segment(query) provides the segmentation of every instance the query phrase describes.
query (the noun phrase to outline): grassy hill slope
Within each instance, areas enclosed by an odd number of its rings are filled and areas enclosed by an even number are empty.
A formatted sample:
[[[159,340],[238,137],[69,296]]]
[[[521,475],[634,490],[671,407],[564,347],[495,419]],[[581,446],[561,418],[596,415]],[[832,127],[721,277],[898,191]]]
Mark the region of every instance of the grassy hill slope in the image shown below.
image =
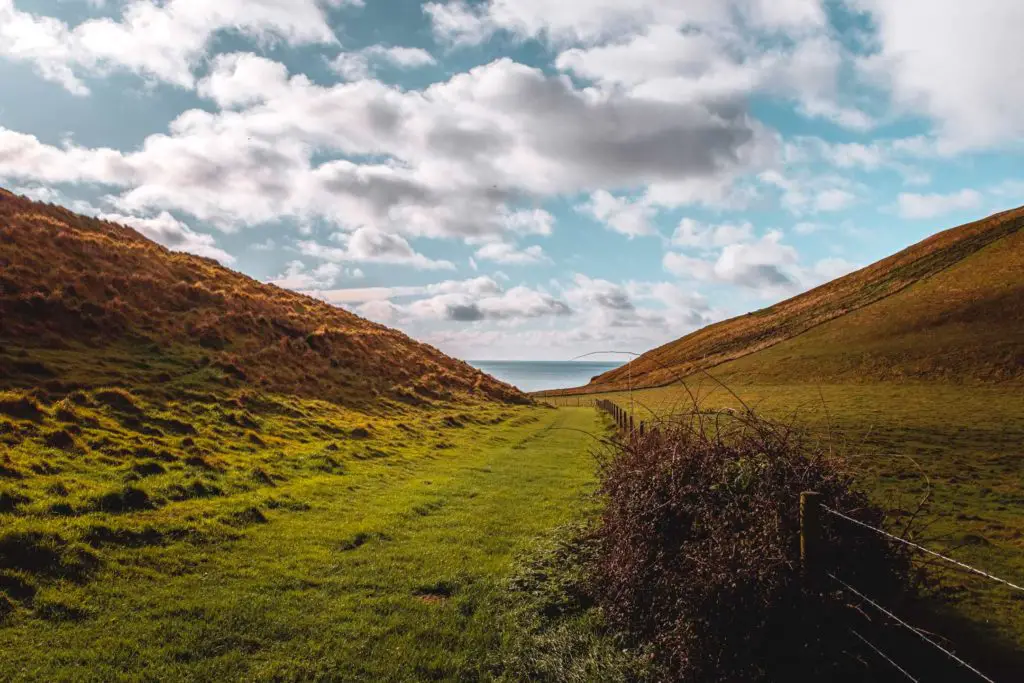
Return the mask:
[[[607,372],[573,393],[625,389],[631,372],[633,388],[661,386],[704,369],[716,368],[715,374],[749,382],[854,381],[913,379],[948,381],[1004,381],[1024,378],[1024,211],[1021,207],[935,235],[877,263],[768,308],[712,325],[642,355],[626,367]]]
[[[218,556],[226,567],[239,561],[230,549],[242,538],[309,510],[309,487],[344,498],[356,490],[351,474],[371,466],[380,473],[404,472],[438,459],[457,459],[461,433],[529,424],[539,412],[521,392],[404,335],[316,300],[258,282],[206,259],[168,251],[129,229],[0,191],[0,650],[6,627],[42,620],[59,624],[90,619],[92,583],[119,592],[126,577],[164,578],[194,571],[182,558]]]
[[[258,282],[207,259],[169,251],[126,227],[78,215],[59,207],[37,203],[0,190],[0,387],[45,387],[60,391],[111,383],[135,386],[179,381],[253,387],[355,406],[370,406],[389,399],[408,402],[468,395],[506,401],[522,401],[520,393],[467,365],[405,335],[309,297]]]

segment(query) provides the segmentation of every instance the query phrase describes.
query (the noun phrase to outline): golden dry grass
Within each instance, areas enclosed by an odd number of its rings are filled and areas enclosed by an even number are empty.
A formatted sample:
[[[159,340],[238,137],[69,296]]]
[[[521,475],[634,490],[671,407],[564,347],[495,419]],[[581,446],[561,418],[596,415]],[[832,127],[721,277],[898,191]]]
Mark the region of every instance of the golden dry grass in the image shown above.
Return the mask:
[[[998,382],[1024,379],[1024,207],[939,233],[875,264],[768,308],[714,324],[648,352],[623,367],[601,375],[585,387],[551,394],[605,391],[662,386],[712,367],[721,378],[756,383],[917,380]]]
[[[214,367],[235,383],[362,407],[388,398],[409,403],[466,396],[515,402],[526,400],[518,391],[406,335],[310,297],[259,282],[207,259],[167,250],[128,228],[2,192],[0,201],[0,353],[8,352],[1,363],[0,386],[33,387],[74,375],[59,356],[62,349],[90,349],[100,356],[118,346],[182,361],[134,381],[158,383]],[[92,369],[92,379],[101,384],[119,379]]]

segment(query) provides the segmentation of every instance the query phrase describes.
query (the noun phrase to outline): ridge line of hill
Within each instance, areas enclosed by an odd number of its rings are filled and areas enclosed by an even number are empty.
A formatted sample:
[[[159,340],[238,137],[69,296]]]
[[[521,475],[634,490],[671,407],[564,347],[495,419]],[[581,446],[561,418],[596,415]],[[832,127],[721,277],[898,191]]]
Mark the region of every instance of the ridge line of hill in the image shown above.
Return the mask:
[[[305,294],[260,281],[208,258],[170,250],[127,226],[75,213],[65,207],[33,201],[0,188],[0,381],[0,388],[33,388],[56,395],[99,385],[160,386],[198,376],[201,382],[225,388],[248,386],[269,391],[322,399],[356,408],[401,404],[417,406],[465,399],[517,403],[530,402],[520,391],[404,333]]]
[[[998,212],[980,220],[938,232],[878,261],[834,280],[827,282],[768,307],[720,321],[648,351],[620,367],[597,376],[584,386],[535,392],[535,396],[580,395],[628,389],[664,387],[697,373],[704,372],[741,360],[803,337],[824,326],[903,294],[913,287],[933,280],[982,252],[1019,234],[1024,225],[1024,207]],[[699,357],[685,357],[677,361],[661,362],[659,356],[671,354],[674,346],[716,330],[740,324],[751,317],[780,313],[782,318],[802,301],[811,300],[836,290],[841,297],[844,287],[855,285],[857,278],[879,274],[887,277],[868,280],[858,291],[885,289],[862,298],[839,302],[832,310],[823,310],[818,317],[794,324],[796,328],[790,335],[780,334],[769,339],[757,339],[745,347],[721,353],[708,364],[708,356],[716,353],[713,347]],[[797,310],[769,332],[782,329],[801,313]],[[631,386],[625,379],[627,372],[633,373]],[[657,366],[646,370],[644,364]],[[653,374],[657,379],[644,379]]]

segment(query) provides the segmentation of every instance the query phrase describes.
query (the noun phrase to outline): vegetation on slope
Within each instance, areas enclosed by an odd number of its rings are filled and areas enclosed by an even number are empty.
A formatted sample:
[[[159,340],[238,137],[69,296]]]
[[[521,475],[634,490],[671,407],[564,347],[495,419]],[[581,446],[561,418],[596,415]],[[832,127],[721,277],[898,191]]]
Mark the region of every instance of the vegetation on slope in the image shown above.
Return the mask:
[[[63,208],[34,202],[0,191],[0,387],[39,387],[58,392],[102,384],[161,384],[170,381],[214,380],[225,386],[247,386],[358,407],[378,406],[384,400],[412,402],[469,396],[506,401],[524,401],[521,393],[477,370],[403,334],[317,300],[250,279],[211,260],[167,250],[126,227],[75,214]],[[105,354],[114,347],[125,354],[140,354],[148,357],[105,359]],[[126,361],[132,366],[132,377],[121,376]],[[63,350],[84,352],[66,359]],[[78,362],[84,355],[90,359],[84,366]]]
[[[307,552],[322,531],[301,521],[319,497],[331,497],[334,514],[367,483],[460,458],[468,433],[522,431],[545,413],[515,389],[402,334],[316,300],[255,281],[202,258],[170,252],[129,229],[0,192],[0,643],[18,643],[24,669],[12,661],[0,677],[52,678],[54,668],[102,661],[127,676],[130,661],[112,663],[124,647],[96,645],[98,635],[110,629],[105,616],[139,609],[125,595],[154,595],[153,586],[180,576],[188,583],[208,561],[220,568],[226,600],[245,595],[246,581],[233,574],[245,564],[236,547],[252,536],[263,538],[276,523],[289,524],[297,553]],[[183,637],[191,633],[197,667],[207,658],[248,656],[252,639],[273,643],[271,634],[256,635],[242,622],[224,622],[198,635],[196,624],[183,626]],[[158,631],[192,618],[171,615],[184,594],[166,590],[146,604]],[[61,663],[48,660],[54,644],[35,650],[48,623],[55,633],[75,624],[82,636],[61,651]],[[353,550],[378,537],[353,532],[348,542]],[[209,636],[223,644],[208,652],[200,642]],[[500,444],[476,453],[486,461]]]
[[[467,413],[419,410],[375,422],[364,437],[350,414],[320,403],[300,406],[304,415],[293,423],[266,422],[260,436],[272,444],[268,453],[233,451],[203,456],[212,461],[239,464],[219,478],[194,474],[223,489],[222,495],[174,502],[131,512],[93,512],[67,517],[42,517],[33,511],[64,498],[47,490],[54,478],[33,483],[24,516],[0,515],[3,533],[28,529],[64,543],[68,566],[89,554],[103,559],[85,579],[32,575],[22,569],[0,569],[6,583],[22,582],[11,613],[0,619],[0,680],[238,680],[242,681],[357,680],[485,680],[500,673],[505,591],[513,557],[527,548],[534,537],[584,514],[594,485],[594,469],[585,432],[600,429],[595,412],[484,404]],[[164,464],[168,471],[133,483],[158,500],[177,478],[193,474],[181,460]],[[71,466],[98,456],[47,453],[44,457],[73,480],[81,476]],[[90,499],[83,480],[68,487],[72,507]],[[109,470],[113,487],[131,470],[128,462]],[[256,466],[266,470],[272,485],[245,476]],[[289,444],[281,446],[273,433],[286,427]],[[27,464],[27,455],[14,458],[19,469]]]
[[[577,393],[660,386],[713,367],[717,376],[735,368],[735,381],[866,381],[903,379],[1004,381],[1024,378],[1024,211],[1022,207],[935,235],[873,265],[768,308],[709,326],[649,352],[622,367],[599,376],[584,388],[549,393]]]
[[[858,527],[838,533],[826,526],[813,551],[813,567],[800,566],[800,493],[816,490],[825,505],[853,514],[866,523],[879,525],[885,512],[858,490],[844,463],[794,424],[766,420],[749,409],[717,411],[698,406],[662,422],[660,430],[629,438],[612,449],[602,468],[601,492],[606,502],[598,529],[599,547],[595,569],[597,594],[610,622],[640,643],[651,643],[664,680],[722,681],[865,680],[863,666],[847,631],[850,620],[842,610],[852,597],[837,592],[826,573],[837,573],[886,605],[893,605],[912,594],[913,581],[905,547],[890,545]]]

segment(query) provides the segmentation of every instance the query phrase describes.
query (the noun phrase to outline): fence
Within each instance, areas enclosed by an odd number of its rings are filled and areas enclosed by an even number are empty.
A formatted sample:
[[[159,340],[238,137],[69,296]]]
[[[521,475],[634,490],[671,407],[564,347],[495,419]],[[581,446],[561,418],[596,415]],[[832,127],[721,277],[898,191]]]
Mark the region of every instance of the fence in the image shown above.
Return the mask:
[[[941,643],[926,630],[913,626],[878,601],[823,567],[820,562],[823,541],[822,522],[826,518],[873,532],[889,542],[902,544],[917,552],[939,560],[961,571],[965,571],[1024,594],[1024,587],[1015,583],[863,522],[847,514],[824,505],[819,494],[815,492],[803,492],[800,498],[800,552],[801,570],[807,580],[829,580],[840,590],[861,601],[892,624],[918,639],[935,653],[948,659],[951,665],[957,667],[977,680],[996,683],[993,679]],[[611,400],[598,399],[589,404],[610,415],[620,434],[629,438],[642,437],[652,429],[645,421],[635,420],[633,415]],[[909,672],[910,664],[900,664],[898,655],[889,652],[852,627],[849,633],[906,680],[916,682],[920,680]]]
[[[971,674],[977,679],[991,683],[995,681],[947,647],[940,643],[928,632],[912,625],[875,599],[819,565],[819,560],[822,549],[822,520],[826,517],[873,532],[891,542],[903,544],[913,550],[938,559],[960,570],[969,572],[1024,594],[1024,587],[910,541],[863,522],[849,515],[824,505],[817,492],[803,492],[800,498],[800,555],[802,572],[810,579],[828,579],[840,590],[857,599],[894,625],[919,639],[935,652],[949,659],[954,665]],[[899,656],[885,650],[851,627],[850,633],[906,679],[915,682],[920,680],[907,671],[911,665],[898,663]]]
[[[600,399],[594,402],[595,407],[609,414],[615,423],[618,430],[621,434],[643,437],[649,430],[647,423],[642,420],[635,420],[633,415],[612,401],[604,399]]]

